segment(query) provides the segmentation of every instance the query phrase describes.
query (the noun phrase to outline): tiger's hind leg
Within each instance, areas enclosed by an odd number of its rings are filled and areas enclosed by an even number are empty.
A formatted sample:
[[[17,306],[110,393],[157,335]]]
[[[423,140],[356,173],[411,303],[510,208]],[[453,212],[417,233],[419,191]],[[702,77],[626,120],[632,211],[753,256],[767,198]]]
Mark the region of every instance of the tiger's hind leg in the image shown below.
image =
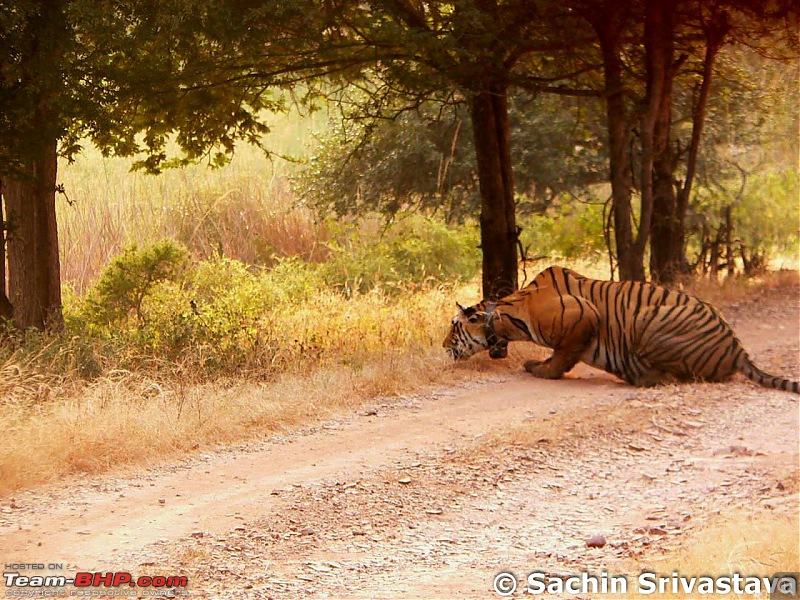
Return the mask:
[[[656,376],[646,372],[651,370],[670,375],[673,381],[726,381],[735,371],[735,362],[740,351],[740,345],[729,326],[708,306],[700,303],[673,307],[654,307],[644,310],[637,316],[634,349],[637,356],[646,366],[643,377],[645,384]]]

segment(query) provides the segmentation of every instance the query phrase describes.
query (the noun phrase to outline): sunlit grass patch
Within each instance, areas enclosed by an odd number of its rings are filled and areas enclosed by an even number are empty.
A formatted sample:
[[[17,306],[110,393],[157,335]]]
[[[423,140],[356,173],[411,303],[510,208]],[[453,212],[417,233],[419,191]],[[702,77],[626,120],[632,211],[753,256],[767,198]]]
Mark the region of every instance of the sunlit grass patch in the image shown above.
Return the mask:
[[[800,545],[798,541],[800,525],[795,498],[795,510],[789,514],[772,512],[759,508],[752,511],[721,515],[685,540],[679,549],[666,555],[652,558],[646,565],[632,565],[631,572],[650,571],[661,577],[671,577],[673,571],[684,578],[732,576],[736,572],[743,578],[751,576],[762,578],[772,578],[775,574],[800,572]],[[749,594],[717,593],[699,595],[696,589],[691,592],[680,589],[676,594],[672,592],[671,585],[667,585],[665,594],[659,592],[643,594],[634,583],[625,598],[683,599],[710,598],[770,598],[769,591],[758,595]]]
[[[437,381],[451,381],[471,376],[468,371],[448,369],[440,351],[419,349],[413,352],[387,351],[363,359],[358,366],[339,364],[319,365],[278,376],[268,383],[231,379],[203,383],[197,382],[191,371],[177,369],[169,379],[161,373],[112,372],[87,384],[66,389],[51,387],[49,402],[6,405],[0,416],[0,493],[78,473],[98,474],[120,465],[157,463],[169,457],[220,444],[260,438],[275,431],[287,431],[338,415],[371,399],[414,390]]]

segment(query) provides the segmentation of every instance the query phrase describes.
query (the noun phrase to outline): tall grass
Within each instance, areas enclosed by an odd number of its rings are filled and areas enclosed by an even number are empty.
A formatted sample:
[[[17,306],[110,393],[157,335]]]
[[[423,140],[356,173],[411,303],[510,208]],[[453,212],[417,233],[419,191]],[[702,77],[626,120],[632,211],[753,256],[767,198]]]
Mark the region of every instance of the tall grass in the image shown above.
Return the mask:
[[[66,190],[57,205],[63,279],[81,293],[111,259],[130,243],[146,244],[164,238],[180,241],[199,259],[219,255],[237,259],[250,264],[271,264],[276,257],[297,256],[310,260],[323,260],[327,254],[325,243],[330,237],[326,226],[310,210],[295,204],[286,179],[286,167],[269,159],[259,150],[243,146],[236,154],[230,164],[214,171],[203,164],[154,175],[130,171],[131,160],[102,157],[96,150],[88,149],[70,165],[60,164],[60,180]]]

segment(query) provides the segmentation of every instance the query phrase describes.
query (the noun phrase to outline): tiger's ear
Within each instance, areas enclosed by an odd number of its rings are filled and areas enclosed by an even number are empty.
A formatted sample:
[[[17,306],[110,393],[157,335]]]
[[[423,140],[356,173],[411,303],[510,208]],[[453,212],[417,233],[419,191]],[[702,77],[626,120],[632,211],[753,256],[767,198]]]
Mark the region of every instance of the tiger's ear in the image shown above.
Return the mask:
[[[461,305],[457,302],[456,303],[457,308],[458,306],[459,315],[464,316],[465,314],[466,308]]]

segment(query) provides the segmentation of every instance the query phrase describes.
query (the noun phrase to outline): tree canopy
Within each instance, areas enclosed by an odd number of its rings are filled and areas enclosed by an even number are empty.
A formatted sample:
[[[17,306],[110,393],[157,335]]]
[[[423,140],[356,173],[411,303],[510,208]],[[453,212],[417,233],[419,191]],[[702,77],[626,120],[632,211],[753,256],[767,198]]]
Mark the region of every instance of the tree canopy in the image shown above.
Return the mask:
[[[183,0],[24,0],[0,7],[0,171],[7,225],[10,304],[19,327],[57,325],[60,319],[60,287],[54,197],[57,190],[56,156],[73,156],[87,140],[109,154],[138,156],[137,166],[151,172],[197,160],[222,165],[240,140],[268,148],[266,114],[286,109],[289,99],[314,110],[322,101],[335,104],[353,131],[374,135],[352,155],[351,174],[364,169],[384,176],[358,182],[359,200],[390,210],[413,195],[421,203],[448,198],[450,216],[476,211],[480,220],[484,294],[491,299],[517,287],[517,185],[540,203],[549,195],[600,182],[600,161],[607,163],[615,253],[621,278],[643,279],[648,244],[652,276],[666,280],[686,266],[686,219],[720,49],[727,44],[747,45],[781,60],[796,56],[798,9],[790,0],[765,4],[748,0],[613,0],[454,0],[295,1]],[[395,156],[381,156],[385,144],[404,145]],[[466,141],[471,137],[474,162],[466,161]],[[576,119],[581,109],[592,118]]]

